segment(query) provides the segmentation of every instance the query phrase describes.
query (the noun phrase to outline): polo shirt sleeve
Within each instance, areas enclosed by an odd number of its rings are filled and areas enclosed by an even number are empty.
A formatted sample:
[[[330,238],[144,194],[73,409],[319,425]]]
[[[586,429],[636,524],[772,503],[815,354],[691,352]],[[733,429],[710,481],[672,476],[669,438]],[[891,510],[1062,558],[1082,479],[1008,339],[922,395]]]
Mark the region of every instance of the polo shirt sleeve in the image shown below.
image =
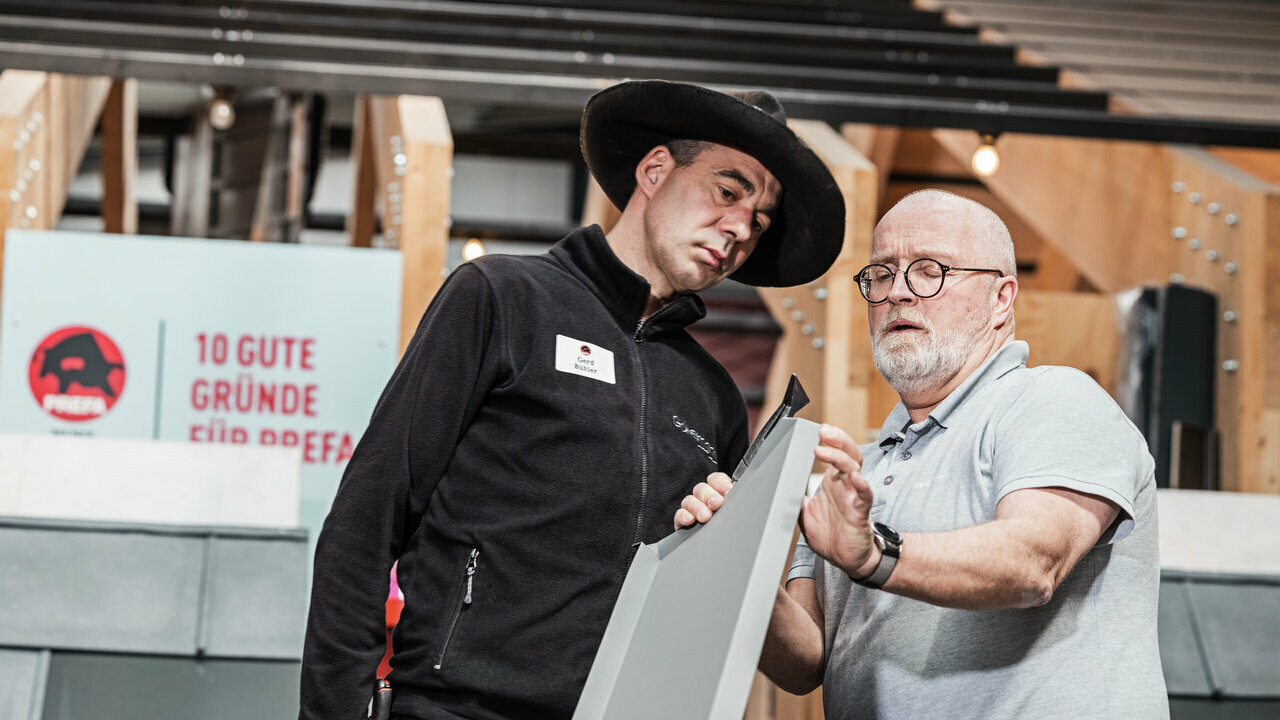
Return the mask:
[[[1098,546],[1122,540],[1135,526],[1135,497],[1154,471],[1154,465],[1145,440],[1110,396],[1090,376],[1069,367],[1033,368],[1033,376],[1006,412],[995,421],[992,466],[996,504],[1010,492],[1031,488],[1063,488],[1104,498],[1121,508],[1116,520],[1098,537]]]
[[[802,533],[797,541],[793,558],[786,580],[787,583],[796,578],[805,578],[814,579],[816,572],[816,555],[808,545]]]

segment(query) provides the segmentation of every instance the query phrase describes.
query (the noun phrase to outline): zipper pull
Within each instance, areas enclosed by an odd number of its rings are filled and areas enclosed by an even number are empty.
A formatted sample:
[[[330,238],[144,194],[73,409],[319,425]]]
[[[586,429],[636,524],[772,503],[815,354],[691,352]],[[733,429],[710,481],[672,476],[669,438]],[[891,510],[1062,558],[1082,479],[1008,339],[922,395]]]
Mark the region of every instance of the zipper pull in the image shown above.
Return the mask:
[[[641,339],[641,334],[644,324],[644,320],[642,320],[637,323],[633,338],[638,343]]]
[[[466,592],[463,601],[464,605],[470,605],[472,601],[473,580],[477,565],[477,561],[479,553],[479,549],[472,549],[468,564],[466,568],[467,580]]]

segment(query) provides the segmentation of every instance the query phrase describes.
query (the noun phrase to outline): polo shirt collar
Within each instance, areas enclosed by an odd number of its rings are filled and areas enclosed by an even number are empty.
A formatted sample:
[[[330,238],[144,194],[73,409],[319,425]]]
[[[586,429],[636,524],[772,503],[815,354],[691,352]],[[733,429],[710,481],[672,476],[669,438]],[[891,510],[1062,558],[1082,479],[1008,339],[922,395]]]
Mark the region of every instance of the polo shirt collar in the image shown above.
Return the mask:
[[[921,426],[931,423],[946,428],[949,416],[980,386],[992,381],[1019,367],[1025,366],[1029,353],[1029,347],[1026,342],[1014,340],[1008,343],[1001,348],[943,400],[930,414]],[[890,414],[883,426],[877,442],[882,445],[895,438],[910,426],[910,416],[904,405],[900,401]]]

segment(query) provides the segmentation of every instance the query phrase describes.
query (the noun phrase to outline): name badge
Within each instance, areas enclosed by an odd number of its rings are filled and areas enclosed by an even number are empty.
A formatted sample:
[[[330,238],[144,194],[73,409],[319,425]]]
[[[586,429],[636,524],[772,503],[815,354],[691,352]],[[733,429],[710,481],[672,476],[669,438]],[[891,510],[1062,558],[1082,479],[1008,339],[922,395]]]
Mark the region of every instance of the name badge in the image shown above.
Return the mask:
[[[560,371],[594,379],[611,384],[615,384],[614,353],[599,346],[562,335],[556,335],[556,357],[555,368]]]

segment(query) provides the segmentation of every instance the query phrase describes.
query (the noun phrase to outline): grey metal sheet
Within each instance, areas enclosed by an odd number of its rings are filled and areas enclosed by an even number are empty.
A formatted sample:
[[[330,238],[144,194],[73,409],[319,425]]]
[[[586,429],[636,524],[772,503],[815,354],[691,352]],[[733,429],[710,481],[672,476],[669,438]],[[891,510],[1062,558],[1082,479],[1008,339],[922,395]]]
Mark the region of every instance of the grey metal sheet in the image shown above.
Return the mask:
[[[218,538],[211,544],[209,560],[209,580],[202,629],[201,645],[205,655],[248,658],[301,659],[307,611],[307,543],[303,542]]]
[[[202,539],[120,531],[74,531],[0,526],[0,558],[4,558],[0,578],[0,645],[17,647],[94,649],[193,655],[204,548]]]
[[[1223,695],[1240,698],[1257,697],[1280,698],[1280,579],[1242,579],[1209,581],[1197,579],[1190,586],[1190,594],[1213,672],[1213,678]]]
[[[57,649],[294,660],[300,658],[307,605],[307,541],[305,531],[232,528],[203,528],[0,518],[0,647]]]
[[[1186,600],[1186,581],[1179,578],[1162,579],[1159,590],[1158,625],[1159,650],[1167,691],[1172,695],[1210,696],[1212,689],[1198,645],[1198,640],[1190,609]]]
[[[818,441],[817,424],[788,417],[780,421],[711,522],[695,529],[677,532],[655,545],[642,545],[629,572],[574,716],[578,720],[735,719],[742,717],[794,527]]]
[[[299,697],[299,662],[207,660],[177,658],[54,653],[50,666],[47,698],[42,716],[43,720],[278,720],[297,716]]]
[[[10,720],[37,720],[43,707],[49,662],[49,651],[36,651],[0,649],[0,717]]]

